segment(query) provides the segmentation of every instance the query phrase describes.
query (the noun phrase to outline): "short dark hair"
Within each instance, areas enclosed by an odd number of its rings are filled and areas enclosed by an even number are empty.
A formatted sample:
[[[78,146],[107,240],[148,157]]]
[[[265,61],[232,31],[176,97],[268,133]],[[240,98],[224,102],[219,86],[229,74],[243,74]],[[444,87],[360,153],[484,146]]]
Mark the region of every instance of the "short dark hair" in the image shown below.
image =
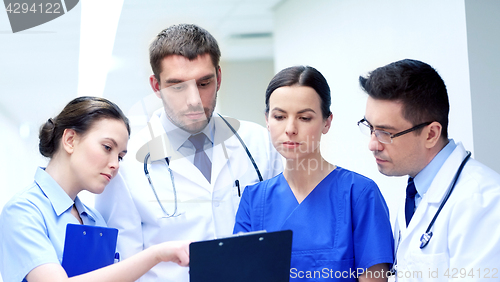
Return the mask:
[[[426,122],[438,121],[442,127],[441,135],[444,139],[448,139],[448,127],[449,101],[446,87],[444,82],[436,70],[426,63],[416,60],[404,59],[376,69],[370,73],[367,77],[359,76],[359,82],[361,87],[372,99],[399,101],[403,104],[402,114],[405,119],[409,121],[414,125],[420,124]],[[418,129],[417,134],[422,131]]]
[[[154,39],[151,43],[149,49],[150,64],[153,72],[157,80],[159,81],[159,76],[162,70],[161,64],[163,59],[170,55],[180,55],[185,57],[190,60],[196,59],[199,55],[208,54],[210,55],[214,67],[218,68],[221,54],[217,41],[209,32],[202,28],[193,24],[180,24],[178,25],[174,25],[161,31]]]
[[[83,96],[74,99],[67,104],[60,114],[54,118],[50,118],[41,126],[39,134],[39,151],[44,157],[52,158],[59,148],[59,144],[65,129],[72,129],[79,134],[84,135],[96,121],[106,118],[114,119],[123,121],[130,137],[130,128],[128,119],[117,105],[106,99],[98,97]]]
[[[295,66],[286,68],[277,73],[270,82],[267,88],[265,101],[266,105],[266,114],[269,114],[269,100],[272,93],[277,89],[281,87],[297,85],[311,87],[316,91],[320,98],[320,105],[322,113],[324,119],[328,118],[331,114],[330,108],[331,104],[331,95],[329,86],[324,76],[319,71],[312,67],[308,66]]]

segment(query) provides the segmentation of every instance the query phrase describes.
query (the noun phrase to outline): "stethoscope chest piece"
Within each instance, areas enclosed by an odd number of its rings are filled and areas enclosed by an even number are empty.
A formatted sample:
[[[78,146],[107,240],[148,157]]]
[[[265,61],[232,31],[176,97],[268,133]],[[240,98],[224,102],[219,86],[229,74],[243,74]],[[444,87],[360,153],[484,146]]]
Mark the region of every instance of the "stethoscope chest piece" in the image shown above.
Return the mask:
[[[420,248],[422,249],[427,246],[427,245],[432,237],[433,233],[431,232],[427,232],[423,234],[422,235],[420,240],[421,242]]]

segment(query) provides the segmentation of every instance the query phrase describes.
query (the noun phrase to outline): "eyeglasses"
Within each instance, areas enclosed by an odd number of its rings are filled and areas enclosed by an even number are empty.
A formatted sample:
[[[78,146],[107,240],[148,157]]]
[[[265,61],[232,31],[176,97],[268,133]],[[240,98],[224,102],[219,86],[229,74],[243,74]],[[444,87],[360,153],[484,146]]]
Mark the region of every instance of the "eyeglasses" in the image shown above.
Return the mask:
[[[379,142],[386,144],[390,144],[392,143],[392,139],[403,135],[419,129],[432,123],[433,122],[426,122],[415,126],[409,129],[400,132],[395,134],[392,134],[388,132],[382,130],[374,129],[372,125],[365,119],[364,118],[357,122],[357,124],[359,128],[362,133],[368,136],[371,136],[374,132]]]

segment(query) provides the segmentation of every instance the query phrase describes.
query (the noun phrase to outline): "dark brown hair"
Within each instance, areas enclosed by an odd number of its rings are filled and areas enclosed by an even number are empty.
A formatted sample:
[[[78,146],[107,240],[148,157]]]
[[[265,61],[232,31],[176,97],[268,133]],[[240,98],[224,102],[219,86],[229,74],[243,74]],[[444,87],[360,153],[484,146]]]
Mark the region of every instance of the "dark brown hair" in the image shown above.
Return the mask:
[[[150,63],[153,72],[157,80],[159,81],[159,76],[162,70],[161,64],[163,59],[170,55],[180,55],[185,57],[190,60],[193,60],[199,56],[208,53],[210,56],[214,67],[218,68],[221,54],[217,41],[209,32],[202,28],[192,24],[180,24],[178,25],[174,25],[161,31],[155,38],[150,45],[149,49]]]
[[[53,118],[49,118],[46,123],[41,126],[39,134],[39,151],[44,157],[52,158],[59,148],[59,144],[65,129],[72,129],[79,134],[84,135],[91,127],[95,122],[101,119],[106,118],[121,120],[125,123],[129,136],[130,130],[129,121],[117,105],[106,99],[98,97],[83,96],[74,99],[67,104],[60,114]]]
[[[444,82],[436,70],[426,63],[417,60],[405,59],[378,68],[373,71],[366,77],[359,76],[360,87],[371,97],[376,99],[402,102],[403,106],[402,113],[404,118],[414,125],[423,123],[437,121],[442,125],[441,137],[447,139],[449,104],[447,90]],[[416,134],[420,134],[421,130],[415,130]]]
[[[330,108],[331,104],[331,95],[329,86],[324,76],[319,71],[312,67],[308,66],[294,66],[292,67],[286,68],[277,73],[270,82],[267,88],[265,101],[266,105],[266,114],[269,114],[269,100],[271,95],[277,88],[296,85],[301,86],[305,86],[313,88],[319,96],[320,100],[320,106],[322,113],[323,119],[327,119],[331,114]]]

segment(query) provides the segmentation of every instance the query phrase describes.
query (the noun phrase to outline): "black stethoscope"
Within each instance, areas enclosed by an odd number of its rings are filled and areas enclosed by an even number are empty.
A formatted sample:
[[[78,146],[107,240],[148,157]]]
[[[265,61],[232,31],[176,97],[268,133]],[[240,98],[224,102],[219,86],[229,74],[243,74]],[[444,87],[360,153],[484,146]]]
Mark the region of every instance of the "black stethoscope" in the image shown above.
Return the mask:
[[[432,228],[435,222],[443,207],[447,201],[451,194],[460,175],[465,165],[469,159],[472,153],[468,151],[466,156],[462,162],[455,175],[452,182],[450,187],[447,192],[447,193],[444,198],[434,216],[427,228],[425,233],[423,234],[422,235],[420,240],[421,242],[420,249],[422,249],[427,246],[432,237],[433,233],[430,231]]]
[[[471,152],[467,151],[467,155],[463,160],[456,173],[448,189],[446,194],[434,216],[427,228],[425,233],[421,235],[420,243],[421,241],[420,250],[426,247],[434,234],[429,230],[431,230],[437,218],[445,204],[449,198],[455,187],[457,181],[465,165],[471,156]],[[395,252],[394,257],[394,262],[391,270],[390,271],[394,276],[397,268],[397,255],[399,244],[401,232],[400,230],[398,241]]]
[[[145,157],[144,162],[144,171],[147,178],[150,186],[154,194],[157,201],[165,215],[167,215],[163,217],[167,218],[179,216],[180,214],[177,213],[177,197],[175,184],[174,177],[173,173],[169,166],[169,159],[165,157],[166,165],[170,175],[173,190],[174,198],[174,211],[171,215],[167,212],[160,200],[155,189],[148,170],[147,165],[150,157],[150,153],[148,152]],[[258,176],[260,182],[264,180],[259,170],[255,161],[247,147],[244,142],[240,136],[231,124],[224,118],[219,114],[218,114],[220,118],[224,121],[238,139],[242,146],[245,150],[247,155],[251,162]],[[239,190],[239,183],[237,179],[235,182]]]

